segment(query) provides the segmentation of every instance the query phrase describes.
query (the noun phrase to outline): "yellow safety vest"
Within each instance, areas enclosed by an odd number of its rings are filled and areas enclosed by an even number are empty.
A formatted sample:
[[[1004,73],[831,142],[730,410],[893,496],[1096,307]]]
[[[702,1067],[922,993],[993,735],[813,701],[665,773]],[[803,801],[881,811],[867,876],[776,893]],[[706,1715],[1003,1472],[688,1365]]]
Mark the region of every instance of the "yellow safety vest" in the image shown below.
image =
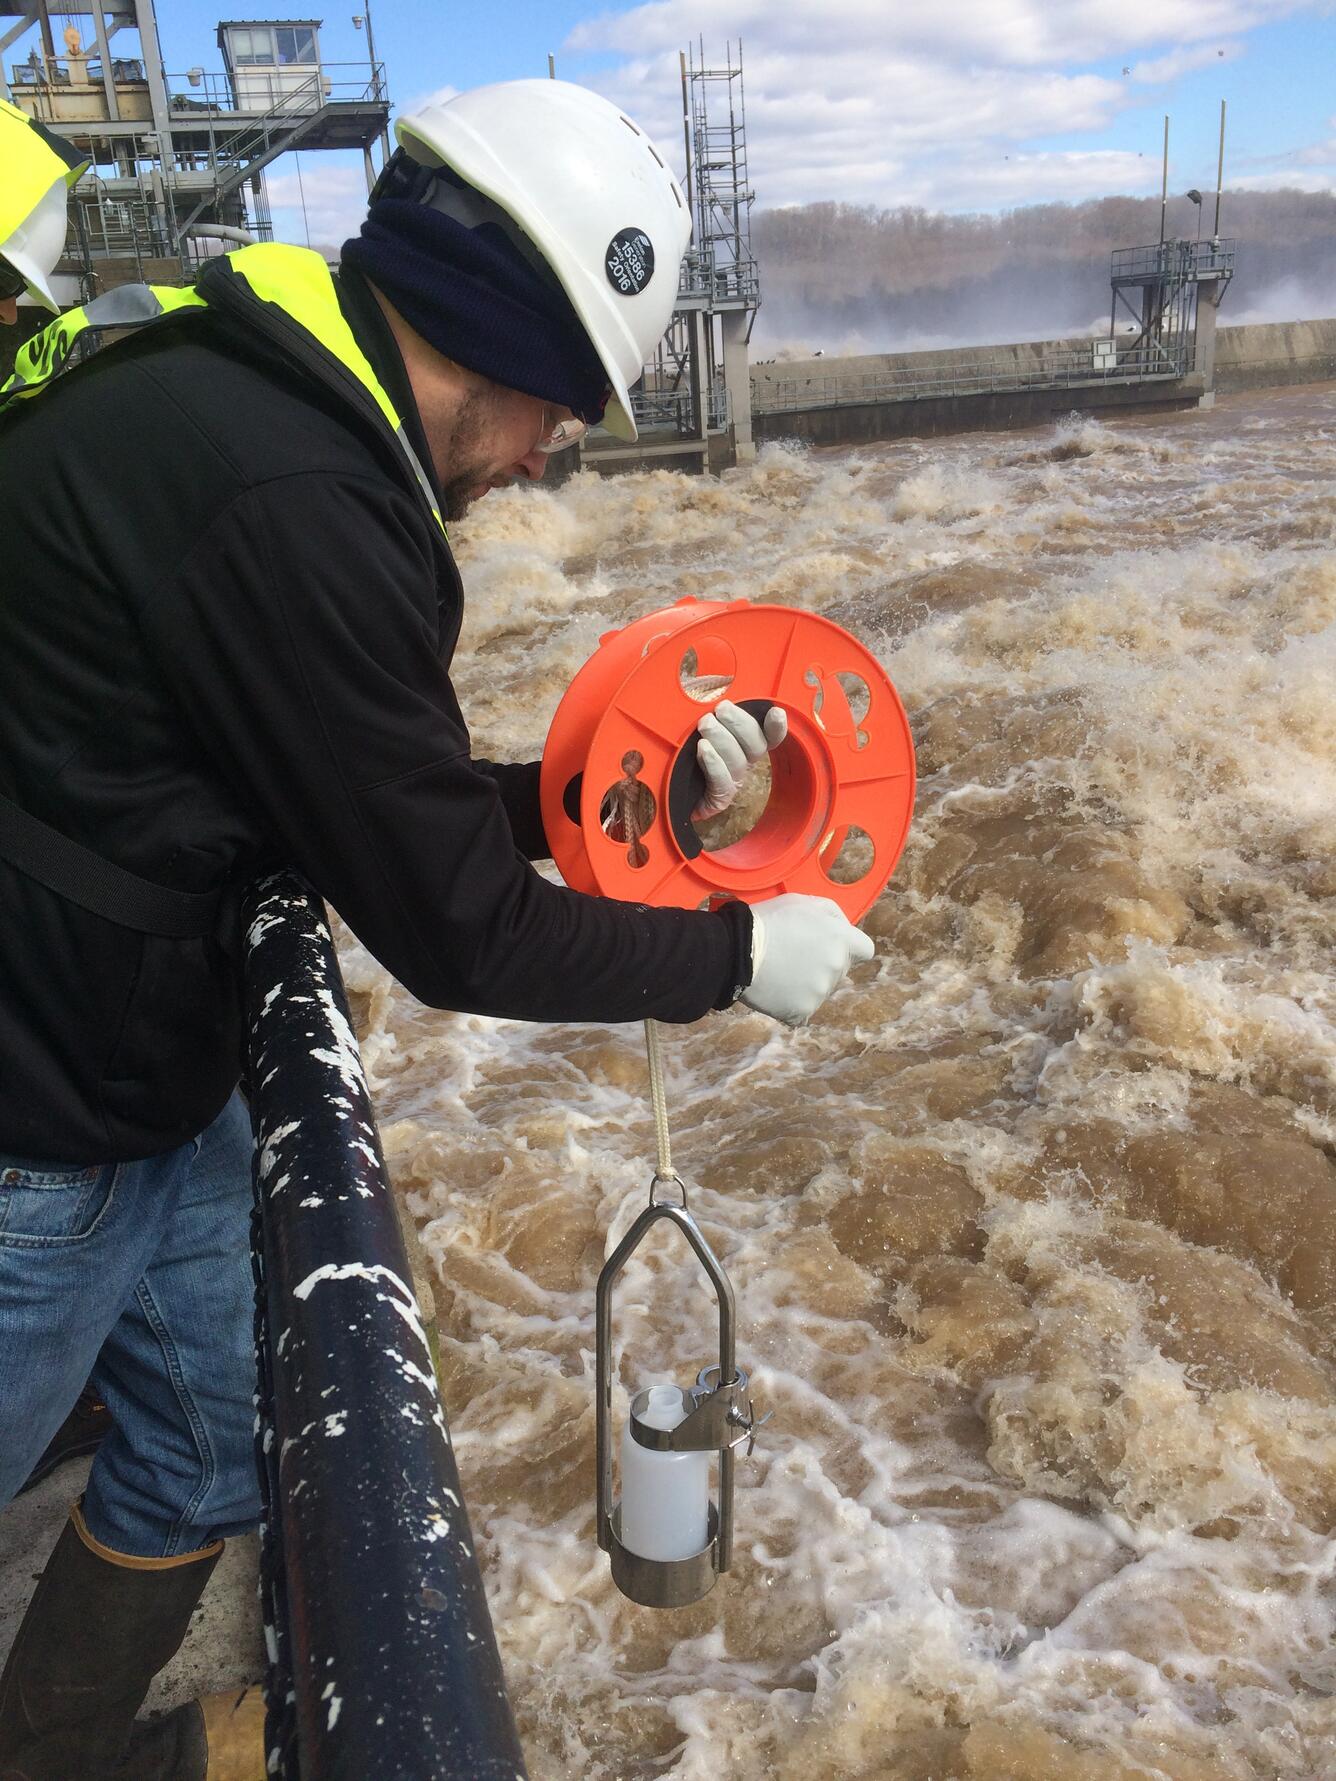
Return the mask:
[[[90,340],[90,331],[139,329],[185,311],[202,311],[210,306],[210,285],[223,271],[236,275],[254,306],[253,317],[258,328],[308,352],[346,372],[370,395],[400,449],[437,524],[446,531],[432,483],[411,444],[399,414],[343,316],[329,269],[320,255],[310,250],[276,243],[262,243],[235,250],[204,269],[197,287],[129,285],[117,288],[60,316],[20,348],[12,376],[0,391],[0,409],[39,394],[71,364],[77,346],[81,358],[99,347]]]
[[[0,256],[5,242],[24,224],[56,181],[62,179],[71,187],[90,164],[88,159],[19,108],[0,99]]]

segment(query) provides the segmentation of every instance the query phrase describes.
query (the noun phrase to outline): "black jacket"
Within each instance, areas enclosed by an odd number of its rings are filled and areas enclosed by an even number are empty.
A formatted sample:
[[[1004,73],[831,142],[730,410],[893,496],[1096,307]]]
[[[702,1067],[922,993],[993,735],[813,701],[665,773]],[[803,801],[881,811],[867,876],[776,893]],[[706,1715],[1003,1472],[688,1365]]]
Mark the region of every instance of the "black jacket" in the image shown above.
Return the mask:
[[[304,872],[381,962],[420,1000],[439,1007],[542,1020],[690,1020],[732,1001],[749,979],[750,916],[738,905],[720,915],[657,910],[580,895],[545,882],[525,860],[544,854],[537,769],[476,762],[448,675],[463,606],[458,572],[400,451],[349,392],[225,302],[165,320],[100,354],[0,417],[0,791],[43,820],[143,877],[190,892],[243,883],[267,861],[286,860]],[[236,1085],[241,1047],[237,936],[183,941],[142,936],[78,909],[0,860],[0,1153],[83,1162],[133,1159],[175,1147],[208,1124]],[[359,341],[397,405],[424,464],[430,460],[394,342],[367,290],[346,288],[342,299]]]

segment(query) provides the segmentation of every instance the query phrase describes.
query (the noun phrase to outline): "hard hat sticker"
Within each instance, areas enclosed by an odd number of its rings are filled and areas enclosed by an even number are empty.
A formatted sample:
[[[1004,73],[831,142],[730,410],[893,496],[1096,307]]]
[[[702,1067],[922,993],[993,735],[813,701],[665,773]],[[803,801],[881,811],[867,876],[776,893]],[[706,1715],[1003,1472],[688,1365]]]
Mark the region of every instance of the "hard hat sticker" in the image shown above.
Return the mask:
[[[605,256],[605,266],[610,283],[623,295],[629,296],[641,293],[651,281],[655,267],[655,257],[652,242],[643,229],[627,228],[619,231],[608,245]]]

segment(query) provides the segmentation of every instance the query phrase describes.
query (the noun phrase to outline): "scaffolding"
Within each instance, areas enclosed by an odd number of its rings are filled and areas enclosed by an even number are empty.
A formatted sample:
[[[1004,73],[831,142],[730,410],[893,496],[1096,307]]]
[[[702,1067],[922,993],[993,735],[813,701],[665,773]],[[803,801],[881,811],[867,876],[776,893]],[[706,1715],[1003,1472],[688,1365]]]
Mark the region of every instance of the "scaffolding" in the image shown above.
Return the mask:
[[[216,74],[197,66],[178,76],[165,71],[152,0],[103,0],[92,9],[55,0],[0,0],[0,93],[51,127],[89,157],[91,167],[74,188],[67,254],[57,270],[57,294],[71,304],[128,280],[179,283],[192,277],[202,257],[249,240],[271,240],[273,229],[263,171],[288,150],[362,148],[369,190],[376,171],[371,149],[379,141],[384,156],[389,107],[383,67],[371,52],[366,64],[332,64],[321,61],[316,21],[256,21],[218,25],[218,45],[227,67]],[[112,44],[122,31],[135,34],[134,48]],[[63,22],[58,51],[52,16]]]
[[[680,269],[677,302],[670,323],[632,396],[632,408],[646,445],[631,452],[637,457],[675,441],[708,456],[709,437],[732,430],[734,455],[742,459],[751,456],[748,344],[760,300],[759,273],[750,240],[750,212],[754,197],[747,156],[742,42],[727,44],[723,66],[709,66],[700,42],[680,55],[685,169],[683,184],[692,220],[692,238]],[[622,455],[604,447],[595,454],[603,461]]]
[[[693,219],[693,240],[682,265],[681,297],[704,299],[711,308],[741,305],[753,319],[760,302],[759,276],[750,241],[750,209],[755,197],[748,173],[742,45],[727,44],[724,67],[706,66],[702,41],[685,53],[682,67],[684,120],[687,136],[687,196]]]

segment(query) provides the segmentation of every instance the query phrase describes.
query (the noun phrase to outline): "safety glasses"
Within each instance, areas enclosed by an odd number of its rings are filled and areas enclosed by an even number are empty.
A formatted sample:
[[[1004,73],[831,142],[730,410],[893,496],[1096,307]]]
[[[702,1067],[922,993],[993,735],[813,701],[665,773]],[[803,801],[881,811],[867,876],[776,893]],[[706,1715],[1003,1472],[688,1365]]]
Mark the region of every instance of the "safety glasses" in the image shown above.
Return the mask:
[[[577,443],[588,431],[587,423],[581,419],[573,417],[549,423],[549,409],[544,407],[544,429],[534,448],[545,456],[564,450]]]
[[[19,296],[25,291],[27,282],[24,276],[15,269],[4,259],[0,257],[0,300],[5,300]]]

